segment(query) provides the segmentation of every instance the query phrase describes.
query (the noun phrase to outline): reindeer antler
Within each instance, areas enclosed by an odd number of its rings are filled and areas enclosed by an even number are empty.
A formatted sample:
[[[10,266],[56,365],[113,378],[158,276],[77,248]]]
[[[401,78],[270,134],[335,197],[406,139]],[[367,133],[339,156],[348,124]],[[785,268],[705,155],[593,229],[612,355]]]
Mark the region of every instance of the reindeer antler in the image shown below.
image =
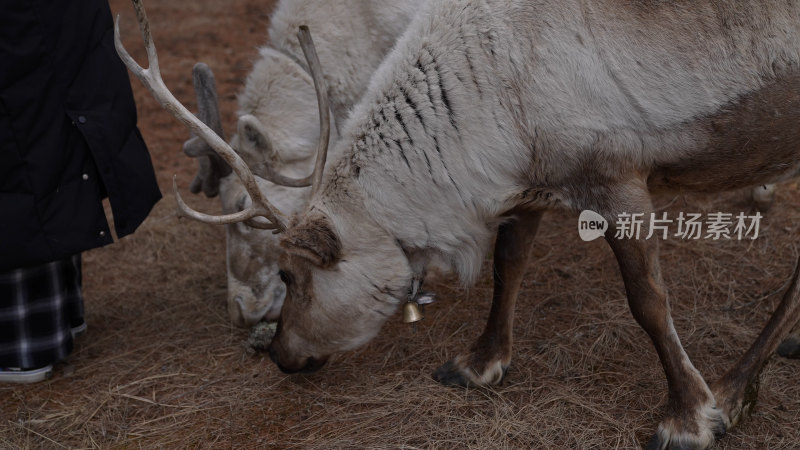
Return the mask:
[[[121,43],[119,28],[119,15],[115,22],[115,46],[120,57],[131,72],[138,77],[162,106],[208,144],[218,154],[224,159],[242,181],[245,188],[252,200],[253,205],[247,209],[233,214],[214,216],[198,212],[188,207],[180,196],[177,187],[176,175],[173,179],[173,187],[178,205],[179,214],[202,222],[214,224],[227,224],[248,221],[251,225],[280,232],[286,229],[286,216],[270,203],[259,188],[254,175],[241,158],[224,140],[199,119],[190,112],[172,95],[161,78],[156,50],[153,43],[145,10],[141,0],[132,0],[140,27],[148,56],[149,68],[145,70],[132,58]],[[314,80],[319,104],[321,129],[317,159],[314,171],[309,178],[313,181],[312,193],[319,187],[325,162],[330,131],[328,102],[320,65],[307,27],[301,27],[299,37]],[[251,218],[262,217],[268,219],[269,225]]]
[[[320,134],[318,143],[314,170],[311,174],[303,178],[297,179],[285,176],[277,172],[268,164],[259,165],[260,175],[273,183],[290,187],[303,187],[312,186],[311,196],[313,196],[319,188],[326,161],[330,137],[330,112],[326,86],[321,67],[308,26],[301,25],[298,32],[298,39],[306,59],[314,84],[318,102],[320,125]],[[243,120],[258,120],[250,116],[242,116]]]
[[[198,161],[198,172],[190,187],[190,192],[195,193],[202,191],[208,198],[218,196],[221,179],[231,173],[232,169],[207,143],[192,133],[189,139],[183,143],[184,153]],[[215,78],[212,70],[204,63],[198,61],[193,68],[193,81],[196,94],[198,109],[197,117],[225,141],[225,135],[222,127]]]

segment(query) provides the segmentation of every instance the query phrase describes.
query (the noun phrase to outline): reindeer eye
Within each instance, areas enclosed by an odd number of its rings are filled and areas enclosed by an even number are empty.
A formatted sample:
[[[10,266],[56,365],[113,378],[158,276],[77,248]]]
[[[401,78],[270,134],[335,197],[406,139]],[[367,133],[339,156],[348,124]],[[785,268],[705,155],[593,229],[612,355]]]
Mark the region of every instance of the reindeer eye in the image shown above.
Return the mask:
[[[288,287],[290,284],[292,279],[290,275],[286,272],[285,272],[281,270],[279,272],[279,276],[282,282]]]

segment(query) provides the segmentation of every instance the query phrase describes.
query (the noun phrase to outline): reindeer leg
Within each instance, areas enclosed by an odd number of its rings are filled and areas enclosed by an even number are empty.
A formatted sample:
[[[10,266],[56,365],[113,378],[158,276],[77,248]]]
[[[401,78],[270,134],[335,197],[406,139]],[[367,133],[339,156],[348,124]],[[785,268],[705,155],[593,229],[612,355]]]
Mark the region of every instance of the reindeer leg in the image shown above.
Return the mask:
[[[651,338],[666,374],[668,385],[668,397],[667,414],[660,424],[657,431],[647,445],[646,449],[702,449],[713,445],[716,435],[724,434],[724,423],[711,391],[703,378],[691,362],[683,347],[673,325],[667,293],[660,273],[657,239],[619,239],[614,236],[614,229],[612,225],[606,236],[619,264],[626,289],[629,305],[633,316]]]
[[[527,265],[536,233],[543,213],[539,211],[528,211],[520,209],[512,212],[514,219],[500,226],[495,243],[494,260],[494,285],[493,300],[489,317],[483,332],[472,347],[469,353],[460,355],[437,369],[433,375],[434,379],[445,385],[457,385],[464,386],[497,384],[501,382],[510,363],[513,338],[512,334],[515,303]]]
[[[719,406],[722,410],[725,423],[728,428],[735,426],[744,415],[749,412],[756,400],[758,392],[758,378],[764,364],[778,346],[781,339],[785,337],[800,318],[800,261],[798,261],[791,286],[786,292],[781,302],[760,334],[751,346],[734,367],[730,370],[718,381],[712,385],[712,390]]]

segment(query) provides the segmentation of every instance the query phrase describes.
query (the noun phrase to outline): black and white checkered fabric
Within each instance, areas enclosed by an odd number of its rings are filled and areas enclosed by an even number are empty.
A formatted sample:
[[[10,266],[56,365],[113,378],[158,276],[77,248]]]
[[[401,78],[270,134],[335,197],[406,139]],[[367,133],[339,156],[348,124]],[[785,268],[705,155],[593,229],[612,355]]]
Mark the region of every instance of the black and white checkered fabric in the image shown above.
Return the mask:
[[[83,323],[83,305],[81,289],[81,265],[80,254],[70,258],[36,266],[4,272],[0,272],[0,367],[16,367],[27,369],[43,367],[63,359],[72,351],[73,343],[70,329]]]

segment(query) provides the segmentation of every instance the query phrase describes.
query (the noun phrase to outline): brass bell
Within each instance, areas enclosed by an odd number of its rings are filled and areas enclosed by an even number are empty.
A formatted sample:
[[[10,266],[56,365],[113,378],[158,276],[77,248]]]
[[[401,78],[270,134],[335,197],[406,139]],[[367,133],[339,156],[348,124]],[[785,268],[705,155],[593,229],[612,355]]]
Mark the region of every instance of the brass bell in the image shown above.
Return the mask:
[[[403,314],[403,319],[404,323],[412,323],[417,322],[423,319],[423,317],[416,302],[407,302],[404,307]]]

